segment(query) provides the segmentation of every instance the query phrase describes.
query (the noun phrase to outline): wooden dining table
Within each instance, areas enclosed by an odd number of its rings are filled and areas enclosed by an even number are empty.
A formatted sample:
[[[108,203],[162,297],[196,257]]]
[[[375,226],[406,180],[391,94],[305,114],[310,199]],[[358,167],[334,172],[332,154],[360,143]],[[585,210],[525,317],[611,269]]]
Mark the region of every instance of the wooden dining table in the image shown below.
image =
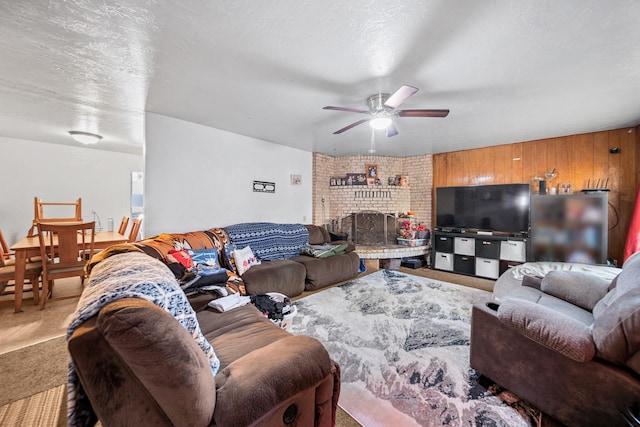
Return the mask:
[[[39,237],[37,235],[32,237],[26,237],[19,241],[9,249],[15,253],[15,292],[14,311],[17,313],[22,311],[22,304],[25,274],[26,261],[31,257],[41,256]],[[128,242],[128,237],[117,232],[96,232],[94,239],[94,249],[103,249],[116,244]],[[34,284],[34,292],[38,292],[37,284]],[[81,244],[81,237],[79,234],[78,239]]]

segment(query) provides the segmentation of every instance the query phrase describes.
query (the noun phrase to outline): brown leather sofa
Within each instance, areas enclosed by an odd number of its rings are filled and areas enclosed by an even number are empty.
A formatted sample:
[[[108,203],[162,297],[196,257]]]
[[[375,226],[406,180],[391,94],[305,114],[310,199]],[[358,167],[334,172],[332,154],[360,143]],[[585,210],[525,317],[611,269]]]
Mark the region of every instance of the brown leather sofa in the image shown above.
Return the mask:
[[[308,336],[296,336],[276,326],[250,304],[222,313],[206,308],[199,310],[196,315],[200,330],[215,351],[221,365],[214,377],[207,359],[192,335],[171,314],[143,298],[121,298],[104,305],[99,312],[76,327],[68,342],[74,370],[95,414],[104,426],[244,426],[248,425],[275,426],[309,425],[330,426],[335,425],[335,414],[340,388],[339,366],[331,360],[326,350],[320,342]],[[85,425],[92,425],[97,420],[88,417]],[[105,275],[105,267],[98,273],[102,279]],[[114,270],[108,267],[106,274]]]
[[[315,290],[355,277],[359,272],[360,260],[352,242],[332,241],[326,228],[314,225],[305,225],[309,235],[307,244],[314,245],[330,244],[335,245],[348,244],[344,253],[326,258],[316,258],[306,255],[294,256],[288,259],[281,259],[266,261],[252,267],[239,277],[232,273],[228,285],[250,295],[271,292],[277,292],[294,298],[306,290]],[[194,249],[205,249],[216,248],[220,253],[225,268],[233,270],[230,260],[225,255],[227,248],[233,243],[225,228],[212,228],[207,230],[182,233],[162,234],[136,242],[135,245],[149,255],[166,262],[166,258],[169,251],[178,247],[188,247]]]
[[[617,276],[612,281],[610,268],[573,265],[544,265],[545,275],[539,276],[532,274],[541,271],[539,263],[515,267],[505,272],[495,285],[500,294],[498,299],[474,305],[472,312],[470,363],[472,368],[536,406],[540,410],[568,426],[622,426],[627,425],[622,413],[635,403],[640,402],[640,252],[627,260]]]

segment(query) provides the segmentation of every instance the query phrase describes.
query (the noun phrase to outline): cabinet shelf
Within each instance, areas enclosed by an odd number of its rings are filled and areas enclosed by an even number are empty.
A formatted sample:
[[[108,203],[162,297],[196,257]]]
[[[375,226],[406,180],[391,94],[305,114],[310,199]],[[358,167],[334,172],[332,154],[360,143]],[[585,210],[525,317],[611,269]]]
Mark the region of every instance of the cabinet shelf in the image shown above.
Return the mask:
[[[440,270],[492,279],[496,279],[510,267],[526,262],[529,258],[530,248],[529,239],[525,237],[516,237],[505,235],[489,235],[470,233],[458,233],[435,231],[433,235],[434,243],[434,268]]]

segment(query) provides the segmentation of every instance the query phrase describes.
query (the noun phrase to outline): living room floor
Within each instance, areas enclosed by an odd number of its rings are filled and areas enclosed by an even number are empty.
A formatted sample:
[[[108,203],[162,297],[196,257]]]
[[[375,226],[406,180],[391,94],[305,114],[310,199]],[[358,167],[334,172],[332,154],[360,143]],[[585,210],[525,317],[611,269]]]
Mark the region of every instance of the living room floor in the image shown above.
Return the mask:
[[[31,292],[25,294],[21,313],[14,313],[12,295],[5,295],[0,298],[0,321],[3,331],[3,338],[0,343],[0,354],[60,336],[64,335],[79,298],[73,298],[47,302],[45,309],[41,311],[38,306],[34,304]],[[397,271],[476,288],[492,291],[494,281],[424,268],[413,269],[402,267]],[[79,294],[83,288],[79,278],[57,279],[55,287],[56,296],[71,295]],[[319,292],[326,288],[315,291],[306,291],[292,300],[296,300],[308,295]],[[369,274],[374,271],[368,270],[365,274]]]

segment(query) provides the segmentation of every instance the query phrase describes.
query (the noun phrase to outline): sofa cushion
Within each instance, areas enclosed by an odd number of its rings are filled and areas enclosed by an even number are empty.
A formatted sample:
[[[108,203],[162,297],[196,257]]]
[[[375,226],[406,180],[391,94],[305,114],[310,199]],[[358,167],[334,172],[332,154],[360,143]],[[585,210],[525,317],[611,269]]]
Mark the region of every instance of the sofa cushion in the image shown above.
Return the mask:
[[[275,261],[265,261],[258,265],[252,267],[251,269],[244,273],[242,277],[247,294],[254,295],[259,293],[278,292],[290,297],[296,296],[302,293],[305,288],[305,278],[306,272],[304,266],[291,260],[277,260]]]
[[[556,270],[546,274],[542,280],[540,289],[546,293],[574,304],[586,310],[592,311],[597,302],[606,295],[610,282],[595,275],[587,273],[572,271]]]
[[[102,333],[105,339],[124,362],[134,376],[152,396],[175,426],[208,425],[213,415],[216,400],[215,383],[208,361],[201,349],[185,328],[169,314],[152,303],[138,298],[119,300],[108,305],[99,314],[96,326]],[[190,403],[187,405],[175,404],[175,396],[180,396],[180,401]],[[115,382],[111,385],[117,387],[119,383]]]
[[[334,283],[349,279],[358,274],[360,265],[360,259],[356,252],[350,252],[345,254],[333,256],[326,258],[319,258],[303,255],[292,258],[292,260],[303,265],[306,270],[305,290],[314,290],[319,289]]]
[[[311,245],[321,245],[330,242],[330,237],[328,233],[324,227],[313,225],[305,225],[309,233],[309,237],[308,242]]]
[[[541,289],[541,288],[543,277],[530,275],[525,275],[522,279],[522,286],[529,287],[539,290]]]
[[[583,323],[547,307],[527,301],[514,299],[505,299],[498,308],[498,316],[501,322],[534,341],[567,357],[580,362],[590,361],[595,354],[595,346],[588,327]]]

